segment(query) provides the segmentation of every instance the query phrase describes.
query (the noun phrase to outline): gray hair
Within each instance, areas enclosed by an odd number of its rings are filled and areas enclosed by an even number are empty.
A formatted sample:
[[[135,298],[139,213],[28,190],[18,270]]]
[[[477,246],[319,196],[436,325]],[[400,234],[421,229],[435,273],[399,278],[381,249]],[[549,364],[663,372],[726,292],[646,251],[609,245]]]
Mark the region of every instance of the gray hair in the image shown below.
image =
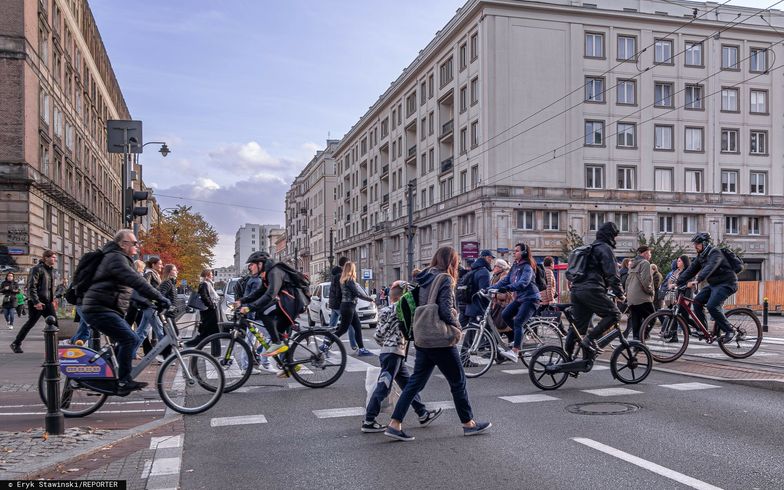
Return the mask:
[[[119,244],[128,237],[128,236],[133,234],[133,230],[129,229],[119,229],[112,240],[116,243]]]

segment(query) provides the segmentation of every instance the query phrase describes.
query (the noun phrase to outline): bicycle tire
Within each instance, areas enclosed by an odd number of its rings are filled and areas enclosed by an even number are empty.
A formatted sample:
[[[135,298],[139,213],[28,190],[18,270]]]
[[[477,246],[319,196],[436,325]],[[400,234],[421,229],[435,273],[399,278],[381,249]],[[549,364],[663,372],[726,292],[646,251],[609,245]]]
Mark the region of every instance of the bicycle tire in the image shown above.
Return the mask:
[[[60,395],[60,410],[66,418],[77,418],[86,416],[93,413],[102,407],[108,398],[107,394],[98,393],[85,388],[73,387],[71,380],[60,373],[60,382],[61,386]],[[39,375],[38,388],[39,396],[43,403],[48,406],[46,385],[45,380],[46,368],[44,367]],[[79,396],[78,401],[74,401],[74,395],[77,391],[84,396]],[[84,405],[85,409],[77,410],[71,406]],[[95,400],[88,400],[93,397]]]
[[[196,414],[204,412],[216,404],[223,394],[225,379],[223,370],[217,360],[208,354],[195,349],[186,349],[179,352],[182,362],[176,353],[166,359],[159,368],[156,380],[156,384],[159,395],[163,402],[171,409],[182,414]],[[199,380],[199,377],[209,372],[214,373],[218,380],[215,391],[207,390]],[[189,398],[193,400],[198,398],[201,404],[191,407],[185,405]],[[183,372],[190,374],[190,380],[183,377]],[[202,388],[206,393],[197,392],[198,387]],[[204,366],[197,366],[202,362]],[[171,369],[175,371],[169,375]],[[172,388],[167,388],[168,383]]]
[[[638,341],[629,341],[628,346],[620,345],[613,350],[610,361],[610,366],[613,377],[625,384],[636,384],[646,379],[652,370],[653,358],[649,349],[642,343]],[[636,370],[642,366],[642,373],[638,375]],[[625,370],[629,370],[631,377],[626,377]]]
[[[321,388],[331,385],[339,379],[345,370],[347,359],[345,347],[338,337],[331,332],[321,329],[303,331],[296,335],[289,344],[289,348],[285,355],[286,369],[295,380],[304,386],[312,388]],[[330,370],[330,374],[327,378],[315,381],[319,374],[327,374],[327,369],[333,367],[337,369]],[[326,352],[322,352],[320,348],[326,342],[330,349]],[[341,357],[336,364],[334,357],[337,353]],[[312,379],[307,377],[313,375]]]
[[[254,359],[252,349],[242,337],[234,338],[231,333],[217,333],[204,338],[195,348],[212,356],[210,349],[212,342],[216,341],[220,343],[220,354],[215,358],[224,370],[225,385],[223,389],[225,393],[231,392],[243,386],[251,376],[252,372]],[[209,376],[201,376],[197,378],[204,388],[211,391],[217,389],[212,380],[216,378]],[[241,367],[242,362],[246,364],[245,368]],[[240,356],[245,356],[243,362]]]
[[[677,360],[686,352],[690,339],[690,333],[688,324],[682,317],[669,310],[659,310],[650,315],[642,322],[641,331],[642,342],[649,350],[654,360],[661,363],[668,363]],[[672,331],[674,325],[677,330]],[[679,336],[678,329],[681,331]],[[657,331],[657,323],[659,326]]]
[[[750,310],[742,308],[738,308],[727,311],[726,315],[727,319],[731,324],[736,335],[734,339],[728,343],[719,340],[718,344],[721,350],[730,357],[736,359],[744,359],[749,357],[757,351],[761,344],[763,334],[761,324],[758,317]],[[737,350],[733,350],[732,345],[737,346]]]
[[[537,320],[526,324],[521,345],[521,360],[525,367],[529,367],[530,360],[533,353],[542,347],[549,345],[563,348],[563,335],[555,322],[546,320]]]
[[[476,336],[480,330],[479,326],[475,324],[469,324],[463,331],[460,340],[456,346],[458,350],[462,367],[467,378],[476,378],[486,373],[495,361],[498,352],[496,343],[489,331],[485,328],[481,333],[481,337],[477,339]],[[469,341],[473,344],[470,346],[463,344]]]
[[[544,346],[532,354],[530,361],[530,366],[528,371],[531,382],[537,387],[542,390],[554,390],[560,387],[565,383],[569,376],[567,372],[551,374],[545,372],[545,367],[552,364],[560,364],[571,360],[564,350],[560,347],[552,346]],[[543,382],[548,376],[550,379],[551,383]]]

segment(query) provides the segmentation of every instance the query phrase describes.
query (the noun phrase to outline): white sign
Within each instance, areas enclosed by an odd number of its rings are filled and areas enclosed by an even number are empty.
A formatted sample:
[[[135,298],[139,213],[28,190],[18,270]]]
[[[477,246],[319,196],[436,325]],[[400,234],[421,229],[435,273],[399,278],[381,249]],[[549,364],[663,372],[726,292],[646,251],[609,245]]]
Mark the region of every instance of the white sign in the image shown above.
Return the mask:
[[[373,273],[372,269],[363,269],[362,268],[361,273],[362,280],[372,280],[373,278]]]

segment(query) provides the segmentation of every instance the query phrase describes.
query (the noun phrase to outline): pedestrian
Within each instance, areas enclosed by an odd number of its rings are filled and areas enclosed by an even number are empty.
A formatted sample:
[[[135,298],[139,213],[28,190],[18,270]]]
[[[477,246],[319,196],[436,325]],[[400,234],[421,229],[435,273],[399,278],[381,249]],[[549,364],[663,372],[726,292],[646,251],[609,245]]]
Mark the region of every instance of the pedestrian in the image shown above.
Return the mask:
[[[356,309],[357,303],[357,299],[361,299],[372,302],[372,299],[363,292],[356,283],[356,271],[355,264],[350,261],[346,261],[343,267],[343,271],[340,278],[341,299],[340,308],[340,325],[334,334],[339,337],[346,333],[350,327],[354,329],[355,339],[358,348],[357,351],[357,356],[372,356],[373,354],[365,348],[361,330],[361,324]]]
[[[628,336],[630,330],[635,340],[640,340],[640,330],[643,320],[655,311],[653,302],[656,290],[653,280],[652,270],[653,266],[649,262],[653,252],[648,246],[640,246],[637,250],[637,256],[631,261],[625,286],[627,303],[629,307],[629,317],[624,335]]]
[[[523,327],[537,310],[541,297],[535,281],[536,263],[528,245],[519,242],[515,247],[514,253],[515,261],[508,275],[496,285],[500,292],[515,292],[515,300],[503,310],[502,316],[507,324],[512,326],[514,333],[514,338],[512,350],[515,354],[519,354],[523,338]]]
[[[541,296],[541,306],[551,305],[557,302],[556,300],[558,295],[557,291],[555,275],[553,271],[554,259],[550,256],[546,256],[542,263],[545,274],[546,289],[540,292]]]
[[[2,303],[3,315],[9,330],[13,330],[16,310],[17,306],[17,296],[19,293],[19,288],[16,282],[13,272],[7,272],[5,279],[0,286],[0,292],[2,295]]]
[[[415,338],[416,352],[414,371],[402,392],[393,412],[390,423],[384,433],[388,437],[403,441],[411,441],[415,439],[403,431],[402,422],[416,395],[421,393],[436,366],[449,383],[457,414],[463,426],[463,433],[468,436],[483,433],[493,425],[489,422],[478,422],[474,418],[468,397],[465,374],[456,345],[460,338],[455,339],[453,345],[445,347],[432,347],[425,345],[423,340]],[[439,320],[454,330],[460,330],[456,309],[455,288],[458,278],[459,255],[452,247],[445,246],[438,249],[431,262],[430,267],[416,276],[419,286],[417,304],[421,306],[428,304],[431,288],[435,288],[435,294]]]
[[[403,391],[410,380],[410,373],[404,362],[405,353],[408,341],[401,334],[400,321],[397,317],[395,307],[403,293],[403,287],[398,283],[394,283],[390,289],[390,306],[386,307],[380,312],[379,321],[374,338],[381,348],[379,359],[381,369],[375,389],[366,408],[366,413],[360,430],[365,433],[383,432],[387,427],[375,421],[381,409],[381,404],[391,390],[393,380]],[[419,417],[420,426],[426,426],[433,422],[441,413],[443,409],[428,410],[417,394],[412,401],[412,406]]]
[[[210,269],[204,269],[200,275],[200,283],[198,289],[198,294],[206,309],[199,312],[200,317],[200,321],[198,329],[198,334],[191,339],[185,342],[185,346],[192,347],[197,345],[205,338],[219,332],[217,312],[217,306],[219,301],[219,297],[213,286],[213,271]],[[216,356],[220,355],[220,344],[218,340],[211,343],[211,355]]]
[[[22,288],[19,288],[19,291],[16,296],[17,300],[16,305],[17,303],[16,311],[17,309],[17,316],[21,317],[26,315],[26,310],[25,306],[26,302],[26,297],[24,293]]]
[[[631,258],[624,258],[621,264],[620,268],[618,272],[620,279],[622,287],[626,288],[625,287],[627,277],[629,273],[629,267],[632,260]]]
[[[344,256],[339,259],[337,266],[333,267],[330,287],[328,304],[330,311],[329,327],[332,328],[336,327],[340,316],[340,307],[342,301],[340,279],[345,265],[350,259]],[[350,347],[354,352],[358,349],[355,332],[353,328],[348,330]]]
[[[656,309],[660,309],[663,298],[659,297],[658,292],[663,282],[663,277],[656,264],[651,264],[651,272],[653,280],[654,290],[654,305]]]
[[[684,254],[676,259],[673,263],[672,271],[670,273],[666,282],[667,286],[667,291],[664,297],[666,306],[671,307],[677,300],[677,283],[681,273],[690,266],[690,260],[688,256]],[[691,290],[689,289],[684,291],[684,295],[691,298]]]
[[[57,318],[54,303],[54,282],[53,273],[54,267],[57,263],[57,253],[51,250],[45,250],[37,265],[32,268],[29,274],[27,285],[27,290],[29,318],[21,328],[15,339],[11,344],[11,348],[14,353],[22,353],[21,344],[29,332],[33,328],[40,318],[54,317],[56,325]]]
[[[158,288],[159,292],[174,305],[176,301],[176,279],[178,274],[178,270],[176,264],[167,264],[162,268],[161,278],[161,282]],[[163,359],[168,358],[171,353],[171,346],[169,346],[160,354]],[[171,318],[172,324],[177,335],[179,335],[179,330],[176,324],[176,316]]]
[[[143,350],[145,356],[153,348],[153,344],[148,340],[148,332],[151,326],[156,340],[157,341],[161,340],[164,335],[163,327],[158,318],[154,306],[148,302],[138,301],[141,312],[141,319],[138,324],[136,332],[138,337],[138,342],[133,352],[136,353],[140,345],[146,344]],[[151,286],[157,290],[160,286],[162,281],[160,275],[163,270],[163,262],[159,257],[153,256],[146,261],[143,276]],[[163,356],[158,355],[157,362],[163,362]]]

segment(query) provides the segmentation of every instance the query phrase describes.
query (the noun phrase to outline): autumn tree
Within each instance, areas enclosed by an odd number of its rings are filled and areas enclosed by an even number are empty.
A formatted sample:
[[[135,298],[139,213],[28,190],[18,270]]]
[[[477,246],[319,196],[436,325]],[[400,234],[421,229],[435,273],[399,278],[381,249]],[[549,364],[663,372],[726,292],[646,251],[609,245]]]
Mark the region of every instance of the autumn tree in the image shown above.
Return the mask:
[[[584,245],[584,241],[581,235],[570,225],[566,233],[566,237],[561,241],[561,254],[560,258],[562,262],[567,262],[570,254],[574,249]]]

